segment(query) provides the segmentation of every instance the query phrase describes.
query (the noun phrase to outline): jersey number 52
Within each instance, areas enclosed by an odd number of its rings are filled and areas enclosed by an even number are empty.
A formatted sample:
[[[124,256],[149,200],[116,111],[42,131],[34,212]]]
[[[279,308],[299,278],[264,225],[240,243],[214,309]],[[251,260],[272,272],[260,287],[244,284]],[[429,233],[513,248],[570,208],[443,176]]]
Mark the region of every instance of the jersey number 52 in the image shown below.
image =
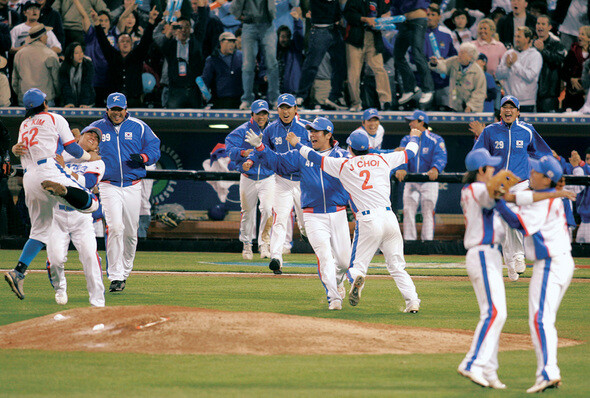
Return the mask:
[[[366,170],[362,170],[359,174],[359,176],[366,178],[365,179],[362,185],[362,189],[365,190],[373,188],[373,186],[368,184],[370,177],[370,171]]]
[[[21,141],[23,142],[25,147],[29,148],[33,146],[38,144],[38,142],[35,138],[38,133],[38,128],[35,127],[30,130],[23,133]]]

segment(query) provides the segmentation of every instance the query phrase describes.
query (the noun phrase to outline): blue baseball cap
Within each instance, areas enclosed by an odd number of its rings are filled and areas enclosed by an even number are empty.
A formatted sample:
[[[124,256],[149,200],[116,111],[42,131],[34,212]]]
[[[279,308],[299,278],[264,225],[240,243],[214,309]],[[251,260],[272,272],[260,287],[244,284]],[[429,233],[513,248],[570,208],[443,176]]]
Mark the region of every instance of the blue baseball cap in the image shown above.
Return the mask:
[[[351,133],[346,142],[353,149],[359,151],[365,151],[369,149],[369,140],[368,136],[365,132],[357,130]]]
[[[477,170],[481,167],[487,166],[491,166],[496,167],[502,162],[502,158],[498,156],[491,156],[487,149],[483,148],[479,148],[469,152],[465,159],[465,164],[468,171],[473,171]]]
[[[505,103],[510,102],[518,109],[520,109],[520,107],[518,99],[516,97],[508,95],[509,96],[504,96],[501,100],[501,108]]]
[[[35,108],[43,104],[47,95],[38,88],[32,88],[25,93],[23,97],[23,102],[27,110]]]
[[[429,122],[429,119],[427,114],[424,112],[419,110],[415,110],[411,117],[406,117],[407,122],[408,121],[417,120],[424,122],[426,124],[430,123]]]
[[[281,105],[285,104],[291,107],[295,107],[296,105],[296,99],[294,95],[290,94],[281,94],[278,98],[277,102],[277,106],[281,106]]]
[[[128,108],[127,107],[127,101],[125,95],[121,93],[116,92],[110,94],[107,99],[107,109],[110,109],[114,107],[118,107],[124,109]]]
[[[529,163],[532,168],[536,171],[544,175],[549,178],[555,183],[559,182],[563,174],[563,170],[561,166],[557,160],[553,156],[547,155],[539,159],[529,158]]]
[[[254,101],[251,106],[251,109],[252,113],[257,114],[262,111],[266,111],[269,112],[269,108],[268,103],[264,100],[261,99]]]
[[[306,129],[313,129],[319,131],[326,131],[332,133],[334,132],[334,127],[332,122],[328,119],[324,117],[316,117],[312,123],[306,125]]]
[[[369,108],[363,112],[363,121],[365,121],[369,120],[374,117],[380,119],[380,116],[377,109],[373,108]]]
[[[80,135],[82,135],[88,132],[92,132],[97,134],[99,138],[100,139],[102,135],[102,131],[97,127],[93,126],[87,126],[81,131]]]

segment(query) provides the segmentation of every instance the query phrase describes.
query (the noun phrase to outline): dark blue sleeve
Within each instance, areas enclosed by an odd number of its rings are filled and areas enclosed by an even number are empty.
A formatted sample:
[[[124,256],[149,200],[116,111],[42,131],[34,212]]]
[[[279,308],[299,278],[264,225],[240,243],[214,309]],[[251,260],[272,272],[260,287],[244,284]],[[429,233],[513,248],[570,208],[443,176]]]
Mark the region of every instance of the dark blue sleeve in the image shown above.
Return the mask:
[[[228,134],[225,140],[226,152],[232,161],[237,162],[242,158],[241,153],[242,149],[241,146],[244,140],[244,137],[241,129],[237,129]]]
[[[552,152],[550,148],[543,139],[533,127],[532,139],[528,149],[529,156],[538,159],[546,155],[552,156]]]
[[[497,203],[495,208],[506,222],[507,222],[510,227],[518,230],[524,234],[526,234],[526,230],[521,223],[518,217],[513,211],[508,208],[504,199],[500,199]]]
[[[74,142],[73,142],[65,146],[64,147],[65,151],[71,155],[78,159],[82,157],[83,156],[85,151],[80,147],[78,143]]]
[[[85,186],[87,189],[91,189],[95,187],[93,186],[96,186],[98,178],[98,175],[94,173],[86,173],[84,174],[85,180]]]
[[[280,175],[292,174],[300,171],[300,156],[297,150],[293,150],[285,153],[280,154],[273,151],[266,147],[260,154],[260,158],[262,165]]]

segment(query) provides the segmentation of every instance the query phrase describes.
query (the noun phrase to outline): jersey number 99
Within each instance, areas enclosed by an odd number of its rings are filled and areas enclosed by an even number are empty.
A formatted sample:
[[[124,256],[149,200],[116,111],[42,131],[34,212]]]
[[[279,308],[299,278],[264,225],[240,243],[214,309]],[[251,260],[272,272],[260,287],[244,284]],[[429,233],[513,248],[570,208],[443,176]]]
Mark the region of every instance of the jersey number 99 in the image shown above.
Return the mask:
[[[112,140],[111,139],[110,133],[104,133],[106,134],[102,134],[102,138],[101,138],[103,142],[108,141]]]

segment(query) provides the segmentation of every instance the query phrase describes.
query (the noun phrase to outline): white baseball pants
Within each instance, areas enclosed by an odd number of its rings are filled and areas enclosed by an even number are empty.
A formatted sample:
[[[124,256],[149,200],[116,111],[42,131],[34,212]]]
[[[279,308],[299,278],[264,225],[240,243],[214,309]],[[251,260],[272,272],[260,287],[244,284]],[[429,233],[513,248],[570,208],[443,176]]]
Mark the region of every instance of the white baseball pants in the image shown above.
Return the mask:
[[[287,223],[292,208],[295,207],[299,228],[303,234],[305,231],[300,220],[303,220],[301,205],[301,193],[299,181],[292,181],[284,178],[277,175],[275,182],[275,192],[273,204],[273,209],[274,217],[270,244],[271,258],[279,260],[282,266],[283,260],[282,256],[283,248],[285,244]]]
[[[351,253],[351,243],[347,217],[345,208],[341,210],[331,213],[313,213],[304,211],[303,216],[308,239],[318,259],[318,274],[326,292],[328,302],[337,301],[342,301],[343,299],[338,292],[338,286],[343,280],[349,265]]]
[[[258,243],[259,247],[264,244],[270,245],[270,233],[272,226],[272,209],[274,197],[275,183],[275,176],[273,175],[261,180],[256,181],[249,178],[242,174],[240,178],[239,190],[240,194],[241,210],[241,216],[239,240],[244,243],[251,244],[256,235],[256,204],[260,201],[259,207],[261,215],[258,237]]]
[[[438,198],[439,190],[439,186],[438,182],[421,183],[414,183],[406,182],[403,194],[403,212],[404,216],[403,223],[404,240],[417,240],[417,232],[415,219],[418,205],[420,205],[423,220],[422,224],[421,237],[421,241],[433,240],[434,234],[434,223],[435,209]]]
[[[100,196],[107,228],[106,235],[107,276],[110,281],[119,281],[127,279],[132,269],[138,240],[137,233],[141,200],[141,184],[137,183],[126,187],[119,187],[102,181],[99,185]]]
[[[505,264],[509,267],[514,267],[515,258],[521,255],[524,259],[524,238],[521,232],[515,229],[513,229],[501,218],[505,232],[505,239],[502,243],[502,250]],[[529,181],[525,180],[513,186],[510,190],[511,193],[522,191],[529,188]],[[508,203],[508,208],[514,208],[517,206],[512,203]]]
[[[536,375],[537,381],[561,379],[560,370],[557,364],[557,352],[558,338],[555,323],[557,313],[562,299],[571,281],[575,267],[570,252],[561,255],[541,260],[535,260],[533,267],[533,272],[529,287],[529,326],[537,358],[537,366]]]
[[[576,236],[576,242],[579,243],[590,243],[590,223],[587,223],[581,222],[578,229]]]
[[[65,276],[64,268],[67,257],[70,238],[79,254],[79,259],[82,264],[87,284],[86,284],[89,295],[89,301],[92,306],[105,307],[104,287],[102,277],[101,261],[97,251],[97,246],[91,214],[83,214],[73,210],[59,209],[55,207],[51,230],[51,238],[47,244],[47,268],[50,281],[56,293],[67,292],[67,282]]]
[[[480,311],[480,320],[475,330],[473,342],[469,351],[461,363],[460,368],[476,374],[490,381],[498,379],[497,373],[498,365],[498,351],[500,335],[506,320],[507,314],[504,282],[502,272],[502,256],[498,245],[483,245],[470,248],[466,256],[466,268],[474,289]]]
[[[406,305],[412,301],[419,300],[415,286],[410,276],[405,269],[405,260],[403,254],[403,240],[397,219],[395,215],[390,208],[379,208],[356,213],[356,225],[352,247],[351,262],[347,275],[351,284],[358,275],[366,276],[369,265],[378,248],[384,255],[387,269],[393,278],[405,301]]]

